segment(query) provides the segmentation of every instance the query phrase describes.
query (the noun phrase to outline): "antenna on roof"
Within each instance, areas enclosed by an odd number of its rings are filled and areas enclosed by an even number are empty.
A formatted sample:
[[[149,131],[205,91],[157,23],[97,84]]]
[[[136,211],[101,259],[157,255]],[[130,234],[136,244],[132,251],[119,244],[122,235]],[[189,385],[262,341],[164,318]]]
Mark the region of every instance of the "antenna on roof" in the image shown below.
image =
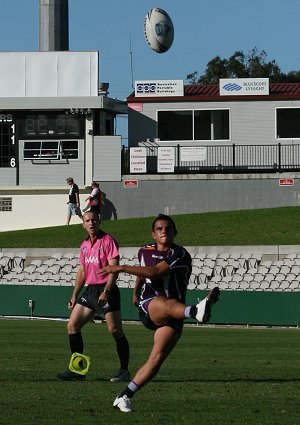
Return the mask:
[[[133,56],[131,40],[131,31],[130,34],[130,62],[131,78],[131,83],[132,89],[136,88],[134,86],[133,69]]]

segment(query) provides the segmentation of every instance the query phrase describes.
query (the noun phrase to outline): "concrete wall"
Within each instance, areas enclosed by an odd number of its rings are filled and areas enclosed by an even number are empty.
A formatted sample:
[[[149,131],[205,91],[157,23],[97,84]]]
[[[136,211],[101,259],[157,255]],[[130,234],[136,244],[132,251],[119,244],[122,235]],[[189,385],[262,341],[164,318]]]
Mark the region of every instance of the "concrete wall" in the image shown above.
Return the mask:
[[[104,220],[154,216],[158,213],[164,213],[174,215],[178,214],[268,208],[300,205],[300,174],[284,174],[261,175],[257,174],[249,175],[189,175],[167,176],[123,176],[122,182],[100,182],[101,189],[104,193],[104,200],[105,204],[101,212]],[[12,212],[0,211],[0,231],[64,225],[66,220],[66,206],[68,187],[63,189],[51,190],[42,190],[38,189],[13,191],[9,190],[0,190],[0,197],[12,197]],[[294,186],[279,186],[279,180],[283,177],[294,177]],[[136,179],[139,187],[123,187],[126,177],[130,180]],[[81,208],[85,205],[84,200],[87,196],[88,190],[81,189]],[[70,223],[80,223],[79,219],[75,216]]]

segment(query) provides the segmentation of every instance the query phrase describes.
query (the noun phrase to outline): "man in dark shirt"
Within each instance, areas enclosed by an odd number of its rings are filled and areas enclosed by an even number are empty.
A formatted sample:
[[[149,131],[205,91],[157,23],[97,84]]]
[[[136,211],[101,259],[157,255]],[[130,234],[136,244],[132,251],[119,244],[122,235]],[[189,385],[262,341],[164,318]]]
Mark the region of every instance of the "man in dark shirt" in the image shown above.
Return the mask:
[[[78,186],[77,185],[74,181],[72,177],[68,177],[66,180],[68,185],[70,185],[70,190],[69,192],[67,206],[68,204],[67,219],[67,225],[69,225],[71,218],[72,215],[78,215],[82,220],[82,215],[80,207],[79,190]]]
[[[156,375],[164,361],[176,345],[180,338],[185,318],[194,318],[200,323],[206,323],[210,318],[211,306],[218,301],[219,291],[217,287],[213,288],[205,298],[197,304],[190,306],[185,305],[185,298],[192,267],[191,255],[181,246],[175,244],[174,239],[177,233],[175,223],[171,217],[164,215],[159,215],[152,223],[152,234],[155,244],[145,246],[138,251],[140,266],[118,265],[110,265],[101,269],[99,273],[115,273],[124,272],[137,276],[133,299],[134,304],[139,306],[140,318],[145,327],[154,331],[154,341],[152,350],[146,362],[136,373],[133,379],[119,396],[115,399],[113,406],[123,412],[128,413],[132,411],[131,400],[135,393]]]

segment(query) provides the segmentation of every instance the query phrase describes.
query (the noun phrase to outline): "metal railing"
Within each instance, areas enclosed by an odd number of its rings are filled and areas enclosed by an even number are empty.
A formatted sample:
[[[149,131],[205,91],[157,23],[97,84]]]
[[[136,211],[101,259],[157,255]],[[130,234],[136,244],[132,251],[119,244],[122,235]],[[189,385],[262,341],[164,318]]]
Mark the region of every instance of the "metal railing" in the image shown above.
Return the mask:
[[[180,157],[180,145],[175,146],[175,157],[174,174],[229,173],[244,173],[242,172],[261,173],[266,172],[271,173],[287,171],[300,171],[300,144],[279,144],[245,145],[239,145],[235,144],[229,145],[216,145],[204,146],[206,149],[206,159],[199,161],[182,161]],[[158,174],[158,170],[157,166],[158,160],[158,145],[146,146],[146,174]],[[130,174],[130,148],[123,146],[122,153],[122,174]]]

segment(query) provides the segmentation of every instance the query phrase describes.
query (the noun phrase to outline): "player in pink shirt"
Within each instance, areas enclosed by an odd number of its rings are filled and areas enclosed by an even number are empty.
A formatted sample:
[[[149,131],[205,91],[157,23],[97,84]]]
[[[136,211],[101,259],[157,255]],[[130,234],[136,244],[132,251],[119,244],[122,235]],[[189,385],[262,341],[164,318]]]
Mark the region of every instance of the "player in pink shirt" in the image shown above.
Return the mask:
[[[81,331],[82,327],[91,320],[95,313],[99,313],[104,315],[108,329],[116,341],[116,347],[120,362],[120,368],[117,374],[111,378],[111,382],[126,381],[130,380],[130,375],[128,370],[129,356],[129,345],[126,337],[123,331],[120,307],[120,292],[116,282],[119,273],[105,274],[99,274],[99,269],[109,265],[119,265],[119,249],[118,244],[114,238],[100,229],[100,220],[97,213],[89,211],[83,215],[83,226],[89,235],[81,245],[80,250],[80,265],[76,277],[75,285],[68,306],[71,311],[70,318],[67,327],[71,352],[83,353],[83,341]],[[75,380],[84,379],[85,375],[78,374],[69,370],[58,374],[58,378],[64,380]],[[88,285],[80,296],[81,291],[85,284]]]

